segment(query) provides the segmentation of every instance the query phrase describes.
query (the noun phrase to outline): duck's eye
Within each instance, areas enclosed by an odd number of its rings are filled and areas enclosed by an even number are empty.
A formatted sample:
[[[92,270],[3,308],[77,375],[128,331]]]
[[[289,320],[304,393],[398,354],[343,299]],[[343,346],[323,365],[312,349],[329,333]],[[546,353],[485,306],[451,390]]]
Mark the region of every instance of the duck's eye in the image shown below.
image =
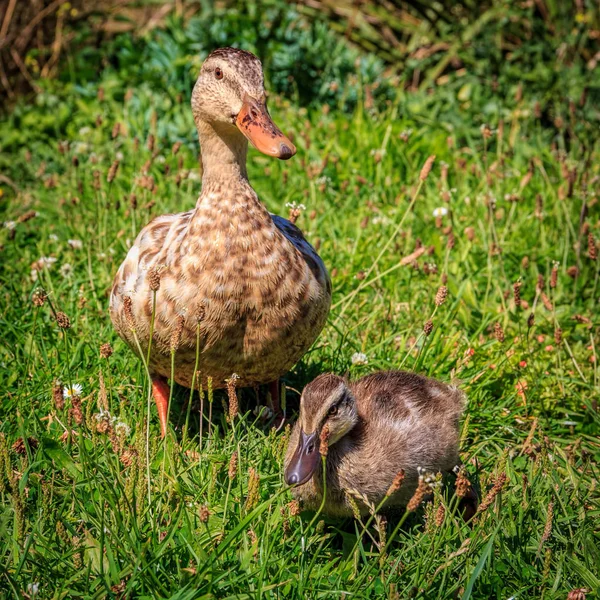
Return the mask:
[[[215,77],[219,80],[221,80],[223,77],[223,73],[221,69],[217,67],[215,70]]]
[[[328,412],[329,415],[332,416],[338,413],[338,409],[337,405],[335,405],[331,407],[330,408]]]

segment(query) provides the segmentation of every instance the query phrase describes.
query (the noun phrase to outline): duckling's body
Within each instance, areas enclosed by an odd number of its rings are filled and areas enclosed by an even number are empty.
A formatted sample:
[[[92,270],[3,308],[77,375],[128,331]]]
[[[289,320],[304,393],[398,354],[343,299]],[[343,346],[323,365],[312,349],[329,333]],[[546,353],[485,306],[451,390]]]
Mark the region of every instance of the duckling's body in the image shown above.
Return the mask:
[[[277,396],[277,380],[301,358],[324,327],[331,301],[331,283],[323,262],[295,225],[267,211],[250,185],[246,169],[247,139],[263,153],[286,160],[295,154],[295,146],[275,126],[267,110],[261,62],[251,53],[224,47],[213,52],[204,63],[192,94],[192,108],[201,146],[202,166],[202,190],[194,210],[156,218],[141,231],[116,275],[111,293],[110,314],[116,330],[135,352],[146,356],[150,347],[149,366],[163,437],[166,431],[169,393],[165,378],[190,388],[197,368],[196,386],[210,379],[214,388],[222,388],[235,373],[239,387],[271,383],[272,395]],[[171,365],[171,351],[175,351],[174,369]]]
[[[458,423],[464,407],[464,394],[456,388],[416,374],[399,371],[390,371],[373,374],[352,382],[332,374],[321,375],[306,387],[302,396],[299,419],[291,435],[285,460],[286,482],[297,485],[291,492],[307,509],[316,510],[321,505],[323,491],[322,470],[318,449],[321,432],[326,423],[329,430],[329,446],[326,461],[327,487],[324,513],[336,516],[352,516],[348,495],[353,497],[362,512],[368,512],[367,506],[358,499],[362,494],[376,507],[382,501],[399,470],[406,472],[401,488],[384,503],[386,507],[405,505],[414,493],[418,483],[419,468],[432,473],[451,471],[460,461],[458,451],[459,432]],[[314,443],[313,452],[307,451]]]

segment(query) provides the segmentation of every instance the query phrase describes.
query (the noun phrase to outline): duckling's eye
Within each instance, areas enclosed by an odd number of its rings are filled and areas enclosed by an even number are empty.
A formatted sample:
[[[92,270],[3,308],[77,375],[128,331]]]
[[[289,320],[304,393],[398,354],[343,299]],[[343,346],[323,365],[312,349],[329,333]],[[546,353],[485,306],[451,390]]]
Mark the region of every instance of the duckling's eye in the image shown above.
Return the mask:
[[[338,410],[337,404],[329,408],[328,414],[331,416],[337,414]]]
[[[221,80],[223,77],[223,73],[221,69],[217,67],[215,70],[215,77],[219,80]]]

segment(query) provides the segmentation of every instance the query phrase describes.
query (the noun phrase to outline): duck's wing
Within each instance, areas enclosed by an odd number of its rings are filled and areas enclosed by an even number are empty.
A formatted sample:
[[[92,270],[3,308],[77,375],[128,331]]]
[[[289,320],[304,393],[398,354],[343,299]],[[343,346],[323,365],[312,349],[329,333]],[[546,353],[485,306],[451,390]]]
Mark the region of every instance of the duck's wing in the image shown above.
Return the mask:
[[[274,224],[277,228],[284,236],[300,253],[315,277],[321,285],[325,286],[330,294],[331,292],[331,283],[329,275],[325,266],[322,260],[316,251],[306,239],[300,229],[285,218],[277,215],[270,214]]]
[[[188,212],[158,216],[145,226],[140,232],[129,250],[114,279],[110,300],[110,308],[112,317],[119,332],[119,327],[115,320],[116,316],[122,309],[122,301],[124,296],[134,297],[134,303],[140,302],[145,303],[149,296],[149,290],[147,277],[151,268],[170,265],[177,260],[173,253],[181,253],[183,243],[192,211]]]

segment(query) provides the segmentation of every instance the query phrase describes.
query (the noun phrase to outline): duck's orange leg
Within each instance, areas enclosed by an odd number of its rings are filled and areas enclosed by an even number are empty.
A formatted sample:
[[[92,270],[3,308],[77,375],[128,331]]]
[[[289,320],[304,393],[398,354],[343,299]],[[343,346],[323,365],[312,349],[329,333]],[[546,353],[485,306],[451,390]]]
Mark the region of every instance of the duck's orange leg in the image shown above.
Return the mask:
[[[152,394],[157,407],[161,429],[161,439],[164,439],[167,429],[169,403],[170,389],[167,383],[163,378],[157,377],[152,377]]]

